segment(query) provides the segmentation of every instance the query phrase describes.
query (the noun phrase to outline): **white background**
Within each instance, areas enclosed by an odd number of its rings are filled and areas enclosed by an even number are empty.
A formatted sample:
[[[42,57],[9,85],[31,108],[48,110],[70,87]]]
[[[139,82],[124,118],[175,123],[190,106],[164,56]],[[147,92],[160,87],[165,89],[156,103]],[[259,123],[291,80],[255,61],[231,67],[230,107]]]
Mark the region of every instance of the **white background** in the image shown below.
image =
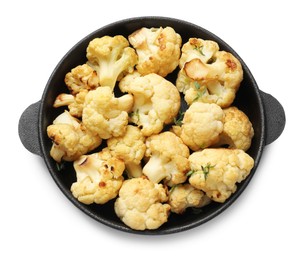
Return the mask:
[[[100,259],[106,257],[116,259],[126,257],[134,259],[176,259],[194,257],[198,259],[261,259],[274,257],[285,259],[301,259],[300,240],[301,227],[300,198],[300,184],[301,180],[300,161],[300,122],[301,70],[300,9],[297,1],[200,1],[106,1],[17,1],[0,1],[0,21],[1,95],[0,102],[2,117],[1,128],[1,180],[0,259]],[[22,145],[18,136],[18,121],[21,114],[26,107],[40,99],[46,83],[54,67],[66,52],[84,36],[105,25],[120,19],[146,15],[168,16],[186,20],[201,26],[219,36],[235,49],[246,63],[255,77],[260,89],[275,96],[282,104],[286,112],[287,126],[280,138],[266,148],[255,175],[250,184],[240,198],[226,211],[206,224],[185,232],[162,236],[144,236],[125,233],[107,227],[89,218],[71,204],[58,189],[48,172],[41,158],[28,152]]]

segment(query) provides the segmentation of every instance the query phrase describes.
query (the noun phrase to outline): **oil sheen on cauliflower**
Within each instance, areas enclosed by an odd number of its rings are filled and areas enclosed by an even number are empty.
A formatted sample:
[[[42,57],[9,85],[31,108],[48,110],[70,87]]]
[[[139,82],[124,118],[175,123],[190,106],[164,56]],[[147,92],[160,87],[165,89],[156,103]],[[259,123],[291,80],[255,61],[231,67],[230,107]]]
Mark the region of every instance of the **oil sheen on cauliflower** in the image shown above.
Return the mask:
[[[173,212],[179,214],[183,214],[186,210],[188,207],[200,208],[209,204],[211,200],[205,194],[205,193],[200,190],[195,188],[186,182],[185,184],[180,184],[175,186],[170,190],[169,195],[169,202],[168,202],[171,207],[171,212]]]
[[[119,196],[115,203],[115,211],[117,215],[126,225],[135,230],[157,229],[168,220],[170,209],[170,205],[166,203],[164,204],[168,199],[167,192],[162,184],[155,184],[146,178],[140,177],[125,180],[119,192]]]
[[[190,38],[188,42],[183,45],[182,50],[182,55],[180,60],[181,70],[180,70],[176,81],[176,85],[180,92],[183,92],[185,96],[185,100],[189,105],[197,101],[209,103],[215,103],[223,108],[230,106],[234,100],[237,91],[243,78],[243,72],[241,64],[238,59],[228,52],[224,51],[219,51],[219,46],[215,42],[194,38]]]
[[[96,134],[103,139],[107,139],[113,136],[116,137],[121,136],[125,133],[128,122],[128,113],[132,108],[133,103],[133,99],[132,95],[128,94],[121,96],[123,97],[116,98],[112,92],[110,87],[100,87],[95,90],[89,91],[85,99],[82,117],[83,124],[92,132]]]
[[[56,118],[53,122],[53,124],[47,127],[47,132],[48,136],[53,142],[53,144],[50,153],[51,156],[55,161],[60,162],[63,160],[68,161],[73,161],[77,159],[82,155],[96,148],[101,144],[102,140],[101,138],[90,131],[77,119],[71,116],[69,112],[65,111]]]
[[[180,183],[184,183],[187,179],[186,174],[189,169],[189,164],[188,159],[189,155],[189,151],[188,147],[184,144],[182,140],[172,132],[167,131],[147,138],[146,143],[147,150],[145,155],[149,158],[148,162],[145,165],[142,170],[143,174],[147,176],[149,180],[155,183],[158,183],[163,180],[168,186],[172,186]]]
[[[189,159],[191,170],[189,173],[189,182],[192,186],[205,192],[208,197],[217,202],[223,203],[235,192],[237,188],[236,184],[242,182],[249,174],[254,165],[254,159],[242,150],[238,149],[212,148],[208,148],[201,151],[195,152],[190,155]]]
[[[119,86],[122,92],[126,92],[131,93],[134,97],[134,103],[131,115],[130,121],[136,124],[140,128],[143,135],[148,136],[161,132],[165,124],[171,123],[178,113],[180,106],[180,95],[176,87],[171,82],[156,74],[152,73],[141,77],[137,71],[124,77],[120,82]]]
[[[147,28],[143,27],[133,33],[128,37],[129,41],[136,50],[138,57],[138,63],[136,68],[140,74],[144,75],[152,73],[155,73],[163,77],[175,70],[178,65],[181,53],[181,49],[180,51],[182,41],[181,36],[175,32],[173,28],[169,27],[161,28]]]
[[[124,161],[126,166],[126,171],[129,178],[136,177],[141,177],[142,173],[141,161],[144,156],[146,150],[145,139],[138,127],[131,125],[127,125],[126,131],[124,135],[119,137],[113,137],[107,140],[107,145],[110,150],[114,156]]]
[[[219,136],[223,130],[223,118],[224,116],[223,111],[218,105],[198,102],[191,105],[186,111],[180,129],[175,131],[180,136],[183,141],[188,147],[194,151],[208,147],[214,144],[219,140]],[[177,126],[173,128],[177,128]]]
[[[103,204],[116,197],[121,187],[123,181],[123,177],[122,175],[125,168],[124,162],[112,156],[108,149],[104,149],[103,151],[96,153],[81,156],[78,160],[74,161],[74,168],[76,172],[77,181],[71,185],[71,191],[74,197],[84,204],[89,204],[94,203],[99,204]]]

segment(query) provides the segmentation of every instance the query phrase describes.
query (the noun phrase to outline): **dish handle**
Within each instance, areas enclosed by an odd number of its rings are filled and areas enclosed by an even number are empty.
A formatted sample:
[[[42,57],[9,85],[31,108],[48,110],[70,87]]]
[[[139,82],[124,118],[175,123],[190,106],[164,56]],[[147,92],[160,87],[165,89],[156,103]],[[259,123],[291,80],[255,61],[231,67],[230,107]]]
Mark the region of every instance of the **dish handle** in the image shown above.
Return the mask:
[[[265,117],[266,130],[265,133],[265,145],[268,145],[275,141],[282,133],[284,129],[286,121],[285,112],[283,107],[277,99],[271,95],[260,90],[260,94],[262,98],[263,102]]]
[[[38,131],[39,117],[39,113],[41,101],[32,104],[25,109],[21,116],[19,120],[18,129],[19,136],[22,143],[27,150],[37,155],[42,156],[42,154],[39,139]]]

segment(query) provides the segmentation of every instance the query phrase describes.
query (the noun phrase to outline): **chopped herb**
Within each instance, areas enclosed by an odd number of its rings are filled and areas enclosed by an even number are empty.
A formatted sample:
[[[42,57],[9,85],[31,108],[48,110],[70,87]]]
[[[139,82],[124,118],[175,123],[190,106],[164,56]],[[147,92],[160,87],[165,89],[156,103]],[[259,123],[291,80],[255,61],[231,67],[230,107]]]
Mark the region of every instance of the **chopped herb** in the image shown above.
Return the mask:
[[[174,123],[175,125],[180,126],[182,125],[182,122],[185,112],[179,112],[178,116],[174,118]]]
[[[62,171],[65,167],[65,165],[62,161],[62,163],[58,163],[57,161],[56,166],[56,167],[58,171]]]
[[[211,169],[215,167],[209,163],[208,162],[206,166],[201,166],[205,179],[207,179],[207,175],[209,174],[210,170]]]
[[[205,46],[196,46],[195,45],[194,50],[197,50],[201,55],[205,56],[205,54],[203,52],[203,47]]]
[[[190,177],[197,172],[199,171],[195,170],[191,169],[193,170],[191,170],[185,175],[188,177]]]
[[[171,194],[175,189],[178,185],[177,183],[176,185],[172,186],[170,190],[169,189],[169,194]]]
[[[196,81],[194,81],[194,85],[197,90],[199,90],[201,87],[201,85]]]
[[[132,112],[131,114],[130,112],[129,116],[132,118],[136,117],[136,120],[134,121],[139,122],[140,119],[139,110],[138,108],[137,110]]]

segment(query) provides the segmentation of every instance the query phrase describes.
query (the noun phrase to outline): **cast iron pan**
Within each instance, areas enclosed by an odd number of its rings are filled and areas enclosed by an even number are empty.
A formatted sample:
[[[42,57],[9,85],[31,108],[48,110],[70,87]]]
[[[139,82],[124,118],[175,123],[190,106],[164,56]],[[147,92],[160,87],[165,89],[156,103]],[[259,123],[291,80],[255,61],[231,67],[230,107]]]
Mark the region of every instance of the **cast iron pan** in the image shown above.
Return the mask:
[[[80,41],[63,57],[54,70],[48,81],[43,94],[41,100],[29,106],[20,117],[19,126],[19,135],[23,144],[29,151],[42,157],[55,182],[68,199],[76,206],[88,215],[103,224],[119,230],[133,233],[159,235],[179,232],[193,228],[206,222],[221,213],[237,199],[246,187],[255,173],[265,146],[271,143],[281,135],[285,125],[285,113],[283,107],[274,97],[259,90],[254,78],[245,63],[229,45],[212,33],[196,25],[177,19],[162,17],[138,17],[115,22],[97,30]],[[126,36],[143,26],[150,27],[171,26],[181,35],[184,44],[191,36],[216,41],[219,45],[221,50],[229,51],[239,59],[243,67],[244,73],[244,79],[237,94],[234,105],[246,113],[253,124],[255,135],[248,153],[253,157],[255,164],[249,176],[238,187],[237,191],[224,203],[212,203],[197,212],[190,209],[183,215],[170,214],[169,221],[156,230],[135,231],[124,225],[115,214],[113,208],[114,200],[104,205],[85,205],[77,201],[70,192],[70,186],[77,179],[71,163],[66,163],[65,168],[59,171],[55,162],[49,154],[52,144],[46,133],[47,126],[51,124],[55,117],[62,112],[64,108],[56,109],[52,107],[54,100],[58,94],[69,91],[64,87],[64,77],[71,69],[86,62],[86,49],[89,43],[93,38],[108,35],[113,36],[119,34]],[[176,72],[167,77],[175,83]],[[186,110],[184,101],[182,109]]]

